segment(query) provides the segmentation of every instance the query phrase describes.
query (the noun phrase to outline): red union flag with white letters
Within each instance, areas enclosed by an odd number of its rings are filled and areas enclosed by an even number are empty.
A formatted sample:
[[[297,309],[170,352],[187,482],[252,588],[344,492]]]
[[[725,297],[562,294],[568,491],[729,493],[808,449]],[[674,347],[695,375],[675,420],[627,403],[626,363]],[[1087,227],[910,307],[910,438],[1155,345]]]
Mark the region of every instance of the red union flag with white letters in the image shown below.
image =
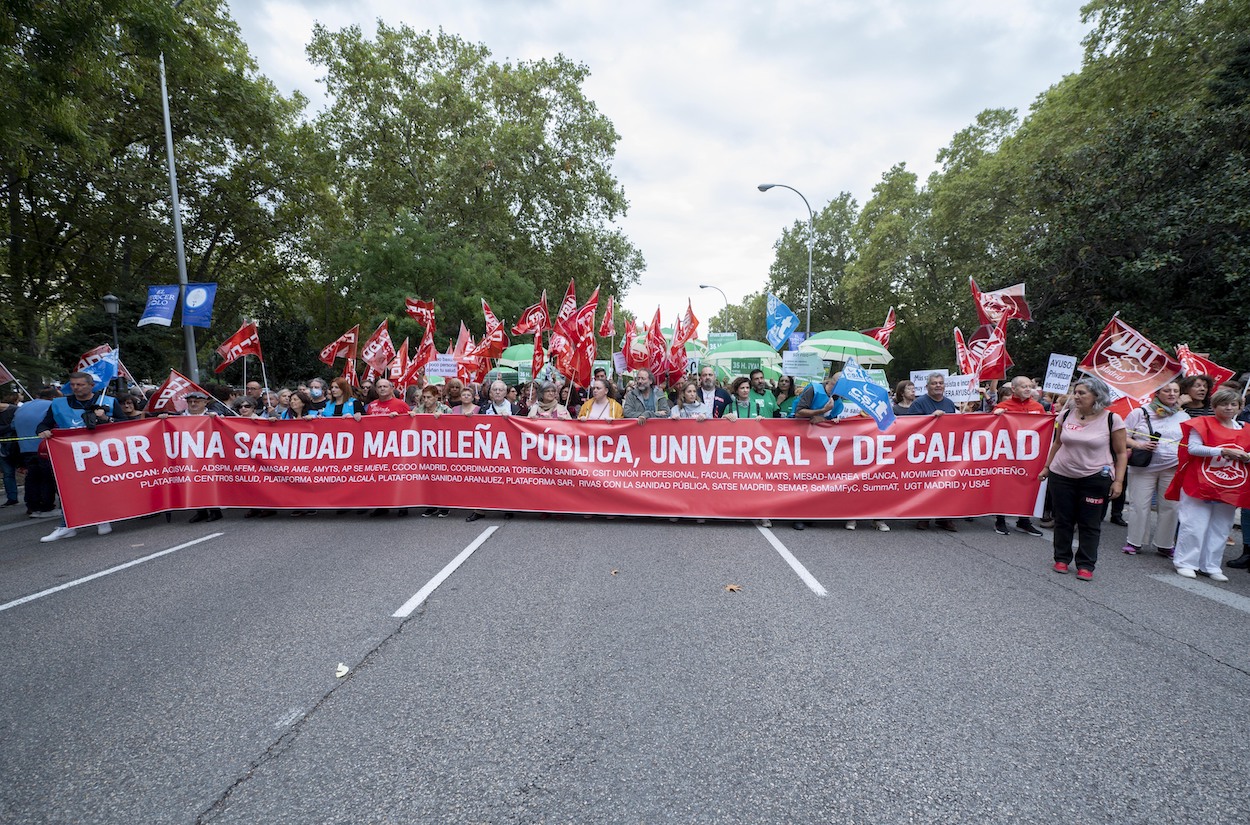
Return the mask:
[[[512,511],[744,519],[950,518],[991,514],[1026,515],[1033,511],[1053,425],[1051,416],[1007,413],[901,417],[884,433],[868,418],[814,425],[779,419],[692,422],[675,420],[580,422],[485,416],[336,418],[272,421],[219,417],[172,417],[53,432],[49,447],[68,525],[74,527],[170,510],[215,507],[326,509],[418,506]]]
[[[1150,395],[1161,386],[1173,380],[1180,374],[1181,364],[1131,326],[1114,316],[1077,369],[1100,378],[1123,394],[1137,398]]]
[[[214,373],[220,373],[236,360],[247,355],[255,355],[263,364],[263,358],[257,328],[254,322],[248,322],[241,326],[238,331],[219,346],[216,351],[217,355],[224,360],[215,368]]]

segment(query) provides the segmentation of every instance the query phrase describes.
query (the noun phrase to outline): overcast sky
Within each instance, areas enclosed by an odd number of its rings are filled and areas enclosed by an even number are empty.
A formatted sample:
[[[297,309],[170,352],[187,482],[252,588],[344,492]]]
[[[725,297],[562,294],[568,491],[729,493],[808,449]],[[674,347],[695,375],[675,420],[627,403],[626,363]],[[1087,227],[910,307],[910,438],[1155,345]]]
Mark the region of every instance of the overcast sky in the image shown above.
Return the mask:
[[[526,60],[561,54],[590,68],[585,91],[621,134],[613,169],[631,205],[620,226],[647,259],[641,281],[624,298],[625,307],[648,319],[660,304],[667,325],[691,297],[696,316],[706,321],[725,305],[719,293],[698,286],[715,284],[734,302],[764,287],[781,229],[808,214],[800,198],[787,190],[756,191],[761,182],[786,183],[802,192],[816,212],[843,190],[862,206],[885,171],[901,161],[923,178],[933,169],[936,152],[986,108],[1007,107],[1025,114],[1038,94],[1081,66],[1080,0],[772,0],[707,0],[608,2],[585,0],[234,0],[231,10],[261,70],[286,94],[298,89],[319,109],[326,99],[304,51],[315,21],[336,29],[355,24],[371,35],[379,18],[393,26],[405,22],[420,31],[442,29],[487,46],[496,60]],[[855,319],[859,327],[877,326],[882,319]],[[984,286],[1000,286],[987,274]]]

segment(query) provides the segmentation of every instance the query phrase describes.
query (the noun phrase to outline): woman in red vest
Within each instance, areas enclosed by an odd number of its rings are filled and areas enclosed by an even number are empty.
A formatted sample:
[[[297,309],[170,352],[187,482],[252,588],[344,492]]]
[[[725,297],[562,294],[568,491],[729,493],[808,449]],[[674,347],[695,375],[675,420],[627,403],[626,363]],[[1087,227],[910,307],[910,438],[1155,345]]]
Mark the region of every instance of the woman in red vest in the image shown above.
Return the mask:
[[[1180,501],[1179,512],[1180,526],[1173,561],[1178,575],[1194,579],[1200,571],[1214,581],[1225,582],[1229,579],[1221,572],[1221,562],[1236,508],[1250,506],[1250,429],[1244,429],[1236,419],[1241,409],[1241,398],[1236,390],[1224,386],[1211,396],[1213,416],[1196,418],[1181,424],[1185,435],[1180,450],[1180,466],[1166,493],[1166,498]]]

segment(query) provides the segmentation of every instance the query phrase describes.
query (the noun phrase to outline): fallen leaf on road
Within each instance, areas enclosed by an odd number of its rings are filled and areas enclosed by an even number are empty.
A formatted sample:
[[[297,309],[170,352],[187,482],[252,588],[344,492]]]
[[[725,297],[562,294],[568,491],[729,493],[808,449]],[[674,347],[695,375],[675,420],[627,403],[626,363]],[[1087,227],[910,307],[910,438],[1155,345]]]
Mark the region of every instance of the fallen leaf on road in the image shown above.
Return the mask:
[[[741,592],[742,588],[739,584],[727,584],[724,589],[729,592]]]
[[[611,575],[615,576],[616,575],[617,575],[619,571],[615,569],[611,571]]]
[[[348,674],[349,669],[344,663],[339,663],[336,672],[336,678],[342,678]]]

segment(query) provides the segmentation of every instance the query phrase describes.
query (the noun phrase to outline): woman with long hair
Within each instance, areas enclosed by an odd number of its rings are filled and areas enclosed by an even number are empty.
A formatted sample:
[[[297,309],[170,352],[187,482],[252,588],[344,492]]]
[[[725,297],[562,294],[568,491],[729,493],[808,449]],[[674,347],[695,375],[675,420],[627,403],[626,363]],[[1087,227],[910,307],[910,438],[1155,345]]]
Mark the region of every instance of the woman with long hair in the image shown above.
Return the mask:
[[[707,420],[707,416],[704,410],[704,404],[699,392],[699,382],[689,380],[679,385],[677,392],[677,400],[670,413],[670,417],[674,419],[691,419],[699,421]]]
[[[1212,415],[1213,411],[1210,398],[1214,381],[1213,377],[1206,375],[1191,375],[1183,378],[1179,381],[1180,397],[1180,407],[1192,418]]]
[[[792,376],[783,375],[778,380],[777,387],[774,392],[781,417],[786,418],[793,418],[793,406],[797,396],[795,389],[795,380]]]
[[[288,402],[288,409],[281,415],[282,420],[292,420],[318,417],[318,413],[312,409],[312,400],[309,394],[304,391],[297,390],[292,392]]]

